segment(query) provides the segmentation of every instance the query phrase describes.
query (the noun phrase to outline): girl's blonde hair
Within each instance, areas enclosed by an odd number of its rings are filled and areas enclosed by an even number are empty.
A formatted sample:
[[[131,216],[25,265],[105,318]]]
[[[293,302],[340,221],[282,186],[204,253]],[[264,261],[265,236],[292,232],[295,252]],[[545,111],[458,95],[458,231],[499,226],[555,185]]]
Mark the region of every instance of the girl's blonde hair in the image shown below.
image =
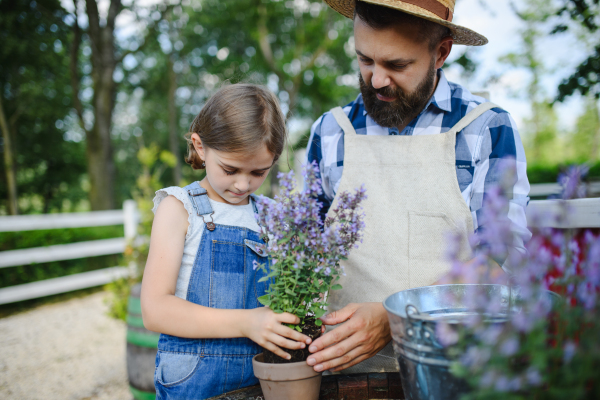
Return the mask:
[[[185,135],[188,145],[188,154],[184,160],[195,169],[204,169],[203,162],[196,151],[191,140],[191,134],[198,133],[204,147],[219,151],[249,154],[265,146],[273,156],[275,164],[283,150],[286,142],[286,134],[285,119],[275,95],[265,88],[257,85],[249,84],[232,84],[222,88],[209,99],[191,124],[190,132]]]

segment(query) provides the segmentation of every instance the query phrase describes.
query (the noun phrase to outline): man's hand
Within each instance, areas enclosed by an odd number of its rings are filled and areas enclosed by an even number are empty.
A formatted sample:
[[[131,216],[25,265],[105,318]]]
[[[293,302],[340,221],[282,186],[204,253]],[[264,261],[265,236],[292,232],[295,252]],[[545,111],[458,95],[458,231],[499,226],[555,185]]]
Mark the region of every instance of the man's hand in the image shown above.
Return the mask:
[[[325,325],[331,325],[342,324],[319,338],[310,345],[309,350],[312,354],[307,360],[308,365],[314,366],[314,370],[318,372],[331,369],[338,371],[352,366],[378,353],[391,339],[388,317],[382,303],[351,303],[342,309],[324,316],[321,319]]]

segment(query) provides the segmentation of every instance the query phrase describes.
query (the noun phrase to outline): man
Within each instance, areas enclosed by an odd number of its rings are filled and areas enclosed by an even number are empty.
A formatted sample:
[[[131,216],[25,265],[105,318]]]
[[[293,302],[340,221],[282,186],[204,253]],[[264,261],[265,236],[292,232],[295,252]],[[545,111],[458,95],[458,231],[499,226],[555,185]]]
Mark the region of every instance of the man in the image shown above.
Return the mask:
[[[316,161],[320,167],[323,193],[319,200],[324,203],[323,218],[335,201],[336,193],[366,185],[368,199],[365,203],[366,228],[363,242],[344,263],[347,275],[341,281],[343,289],[332,293],[329,299],[331,313],[323,318],[324,325],[338,325],[310,345],[308,362],[316,371],[375,372],[396,370],[387,316],[381,302],[393,292],[437,283],[450,268],[444,258],[445,233],[451,231],[460,238],[460,258],[466,261],[473,257],[466,238],[475,230],[484,229],[479,218],[484,196],[499,179],[507,166],[517,171],[512,182],[512,197],[507,215],[511,223],[514,239],[513,251],[524,251],[523,243],[531,236],[526,227],[525,210],[529,192],[524,151],[515,123],[507,112],[460,86],[447,81],[441,69],[454,44],[485,45],[488,39],[475,32],[452,23],[454,0],[370,0],[366,2],[350,0],[324,0],[335,10],[353,20],[356,53],[360,70],[359,79],[361,95],[342,109],[338,107],[320,117],[312,127],[308,148],[308,162]],[[508,267],[503,260],[490,261],[491,274],[500,274]]]

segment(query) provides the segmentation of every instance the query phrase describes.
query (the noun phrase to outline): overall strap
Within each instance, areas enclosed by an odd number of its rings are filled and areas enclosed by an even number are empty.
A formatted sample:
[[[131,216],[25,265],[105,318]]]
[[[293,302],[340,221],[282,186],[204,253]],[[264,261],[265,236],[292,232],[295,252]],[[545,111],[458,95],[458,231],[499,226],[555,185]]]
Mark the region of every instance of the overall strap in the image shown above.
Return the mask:
[[[342,129],[346,135],[358,135],[353,127],[351,122],[341,107],[336,107],[330,110],[330,111],[333,116],[338,124]]]
[[[207,191],[198,184],[200,183],[196,181],[191,184],[183,188],[187,192],[193,206],[198,216],[202,218],[205,223],[208,230],[213,231],[216,226],[213,221],[212,216],[214,212],[208,198]],[[207,222],[204,218],[205,215],[209,215],[211,217],[211,221]]]
[[[485,112],[494,108],[502,108],[497,105],[490,102],[486,102],[479,105],[471,111],[464,116],[458,123],[451,128],[448,132],[452,132],[456,134],[461,131],[465,128]]]
[[[212,207],[209,202],[206,189],[202,188],[197,181],[196,181],[183,188],[187,193],[198,216],[206,215],[213,213]]]

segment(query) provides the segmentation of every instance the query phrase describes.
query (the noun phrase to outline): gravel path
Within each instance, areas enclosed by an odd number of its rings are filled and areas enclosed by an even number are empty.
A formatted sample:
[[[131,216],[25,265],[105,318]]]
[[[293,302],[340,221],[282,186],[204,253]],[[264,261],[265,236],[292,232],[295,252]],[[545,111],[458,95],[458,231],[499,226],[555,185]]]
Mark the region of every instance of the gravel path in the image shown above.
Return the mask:
[[[31,400],[132,400],[128,387],[125,360],[125,344],[126,326],[122,321],[118,321],[107,316],[106,293],[101,292],[82,298],[77,298],[61,303],[44,306],[28,312],[0,319],[0,399]]]

